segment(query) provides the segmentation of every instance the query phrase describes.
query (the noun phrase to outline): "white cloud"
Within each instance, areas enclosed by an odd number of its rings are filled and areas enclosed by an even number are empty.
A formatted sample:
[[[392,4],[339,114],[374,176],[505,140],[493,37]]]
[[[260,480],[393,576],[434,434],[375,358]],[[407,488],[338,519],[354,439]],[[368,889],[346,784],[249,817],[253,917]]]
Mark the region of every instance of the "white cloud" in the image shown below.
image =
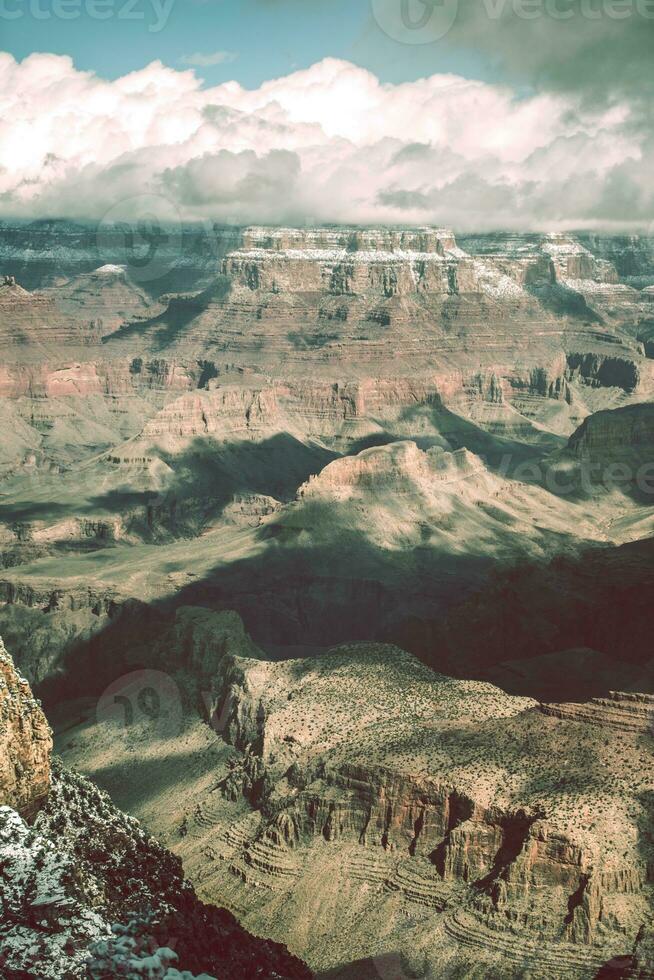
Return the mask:
[[[133,194],[160,194],[185,219],[206,218],[228,222],[328,221],[450,224],[461,230],[507,227],[643,226],[654,218],[654,174],[642,162],[651,155],[651,136],[638,128],[625,105],[596,111],[580,106],[571,95],[538,95],[522,99],[506,87],[443,74],[400,85],[382,84],[373,74],[349,63],[331,58],[248,91],[233,81],[206,89],[192,70],[176,71],[158,62],[111,82],[77,70],[69,58],[46,54],[31,55],[21,63],[0,52],[0,211],[6,215],[100,217]]]
[[[183,55],[179,58],[180,63],[192,67],[197,67],[202,68],[211,67],[223,64],[233,63],[238,57],[238,53],[226,50],[222,50],[211,53],[204,53],[198,52],[188,55]]]

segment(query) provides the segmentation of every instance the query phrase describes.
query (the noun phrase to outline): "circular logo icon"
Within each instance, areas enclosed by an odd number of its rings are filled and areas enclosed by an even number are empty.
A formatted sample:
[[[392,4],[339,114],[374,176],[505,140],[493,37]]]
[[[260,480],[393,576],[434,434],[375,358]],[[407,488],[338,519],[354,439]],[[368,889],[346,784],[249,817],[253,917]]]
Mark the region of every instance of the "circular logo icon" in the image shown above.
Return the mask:
[[[132,280],[138,282],[150,282],[160,278],[177,266],[181,258],[183,243],[181,218],[175,205],[167,198],[160,195],[142,194],[118,202],[106,213],[99,223],[96,235],[96,244],[101,264],[123,267]]]
[[[174,737],[180,733],[183,723],[183,709],[178,686],[170,676],[162,671],[145,669],[132,672],[118,679],[108,686],[98,701],[97,710],[98,723],[108,723],[116,729],[116,734],[147,730],[158,738]]]
[[[371,0],[373,15],[380,28],[392,39],[405,44],[425,44],[432,43],[444,37],[452,29],[457,17],[459,0]]]

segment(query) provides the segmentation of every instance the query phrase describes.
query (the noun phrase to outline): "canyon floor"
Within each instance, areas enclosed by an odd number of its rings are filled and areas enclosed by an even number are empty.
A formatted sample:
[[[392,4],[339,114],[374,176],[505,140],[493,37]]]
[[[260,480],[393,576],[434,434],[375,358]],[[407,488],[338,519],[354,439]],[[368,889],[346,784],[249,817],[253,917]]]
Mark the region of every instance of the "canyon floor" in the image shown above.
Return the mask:
[[[254,934],[285,943],[321,977],[648,977],[652,974],[654,655],[651,648],[654,567],[654,242],[589,235],[466,236],[439,229],[217,229],[209,249],[200,229],[185,229],[182,251],[157,281],[143,281],[109,235],[100,254],[88,228],[56,223],[5,227],[6,282],[0,286],[0,419],[0,635],[47,710],[62,758],[94,781],[178,856],[202,900],[226,907]]]

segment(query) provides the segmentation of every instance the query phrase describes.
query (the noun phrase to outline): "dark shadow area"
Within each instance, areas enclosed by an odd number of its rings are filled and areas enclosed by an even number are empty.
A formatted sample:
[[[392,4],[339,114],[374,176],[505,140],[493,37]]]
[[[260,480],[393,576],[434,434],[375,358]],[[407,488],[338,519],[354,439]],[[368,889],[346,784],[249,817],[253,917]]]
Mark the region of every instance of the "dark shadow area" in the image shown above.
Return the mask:
[[[224,302],[233,287],[228,277],[219,275],[209,286],[199,293],[187,296],[182,295],[170,297],[167,308],[160,314],[149,319],[136,320],[126,324],[102,339],[104,345],[118,345],[127,340],[138,339],[142,341],[146,336],[153,350],[162,351],[180,337],[194,319],[204,312],[214,303]]]
[[[606,963],[602,965],[592,980],[629,980],[638,974],[633,974],[633,967],[634,965],[633,956],[627,954],[619,956],[616,956]]]
[[[544,563],[520,562],[512,568],[498,569],[478,594],[451,607],[445,620],[420,623],[421,636],[410,645],[435,667],[443,660],[454,667],[457,661],[469,676],[483,678],[494,664],[519,661],[525,675],[514,690],[508,673],[502,685],[511,693],[526,694],[529,686],[529,661],[562,651],[591,650],[603,654],[616,664],[615,682],[630,674],[634,689],[650,693],[654,679],[647,665],[652,659],[651,631],[654,624],[654,538],[616,546],[586,548],[577,555],[560,555]],[[558,700],[583,700],[588,686],[587,676],[575,677],[575,670],[554,662],[559,692]],[[551,696],[551,687],[541,692],[537,685],[531,696]]]
[[[261,441],[245,441],[222,443],[209,436],[195,439],[191,445],[180,454],[159,453],[160,457],[175,473],[175,477],[165,494],[176,499],[193,498],[201,506],[204,500],[208,512],[217,516],[236,494],[262,494],[286,502],[294,498],[298,487],[312,475],[316,474],[339,455],[315,444],[309,445],[287,433],[279,433]]]
[[[62,503],[47,501],[19,501],[15,503],[0,503],[0,521],[8,525],[13,525],[25,522],[53,519],[70,514],[70,506]]]
[[[537,817],[522,811],[504,819],[503,826],[503,843],[494,858],[492,867],[488,873],[474,883],[479,890],[487,891],[492,887],[496,880],[506,873],[525,845],[532,824],[536,821]]]
[[[529,460],[541,460],[546,458],[549,453],[562,448],[567,444],[567,439],[548,433],[542,433],[537,443],[527,442],[509,438],[490,432],[480,426],[434,401],[430,404],[413,406],[404,410],[400,417],[403,423],[428,419],[441,437],[447,440],[453,450],[464,448],[481,457],[489,468],[494,471],[501,467],[502,475],[511,476],[515,468]]]
[[[355,961],[347,965],[316,973],[314,980],[379,980],[383,978],[389,980],[435,980],[435,975],[430,973],[411,973],[407,972],[403,957],[397,953],[385,953],[373,958],[369,957]]]
[[[567,317],[579,320],[589,324],[599,324],[604,322],[601,316],[589,306],[582,294],[559,282],[540,285],[525,283],[525,288],[539,303],[544,309],[560,317]]]
[[[436,670],[458,678],[489,679],[511,693],[552,700],[552,675],[556,680],[557,700],[585,700],[589,694],[607,694],[612,688],[653,692],[651,639],[654,616],[654,539],[611,548],[592,548],[548,561],[499,566],[492,557],[448,554],[428,546],[397,554],[374,547],[357,532],[334,528],[328,543],[310,546],[298,542],[298,529],[277,524],[278,532],[272,539],[270,524],[261,530],[270,544],[261,555],[217,567],[158,603],[112,603],[108,624],[98,617],[98,632],[80,635],[75,612],[46,655],[53,666],[50,679],[36,687],[43,699],[67,698],[102,690],[113,678],[136,666],[150,666],[157,639],[172,624],[176,609],[185,604],[239,612],[255,642],[322,648],[344,642],[366,640],[396,643]],[[48,609],[13,607],[10,593],[8,603],[0,608],[0,632],[20,665],[34,658],[31,638]],[[576,665],[574,650],[583,649],[603,654],[606,665],[596,688],[589,686],[587,659]],[[560,653],[544,671],[541,657]],[[28,617],[24,623],[16,621],[12,608]],[[48,606],[61,617],[61,603]]]
[[[129,764],[124,760],[120,763],[107,765],[101,768],[86,771],[85,775],[109,795],[116,805],[127,812],[133,812],[148,802],[154,794],[159,794],[174,787],[177,783],[185,765],[189,772],[206,762],[195,748],[175,755],[172,761],[166,758],[144,759],[135,751],[129,759]],[[127,787],[125,780],[125,769],[129,766],[129,779]],[[119,729],[116,735],[117,739],[122,738]]]
[[[618,688],[651,691],[651,631],[654,615],[654,540],[642,541],[618,547],[593,545],[582,549],[567,536],[534,526],[533,540],[546,559],[528,558],[524,544],[497,509],[485,504],[475,509],[475,524],[488,538],[481,547],[456,540],[457,523],[437,525],[445,544],[430,544],[431,525],[425,527],[424,543],[390,550],[375,546],[357,526],[362,517],[343,504],[306,499],[260,527],[256,537],[263,548],[254,556],[221,565],[219,554],[214,569],[146,609],[167,621],[181,604],[239,611],[255,641],[263,645],[323,648],[346,641],[369,640],[397,643],[437,670],[454,676],[490,680],[512,693],[552,700],[552,678],[556,679],[557,700],[582,700]],[[250,494],[291,502],[299,486],[339,455],[282,432],[260,442],[219,443],[210,436],[199,437],[181,454],[159,453],[174,473],[164,492],[112,490],[83,502],[87,513],[101,509],[113,514],[137,508],[145,541],[148,524],[158,524],[174,535],[191,537],[220,516],[235,497]],[[556,437],[543,447],[499,438],[441,406],[437,400],[405,410],[402,418],[419,431],[426,417],[439,437],[483,456],[490,469],[502,471],[525,460],[545,457]],[[72,676],[80,662],[123,663],[120,643],[131,649],[144,632],[137,620],[119,627],[111,622],[105,640],[66,638],[66,674]],[[14,521],[40,518],[46,505],[65,515],[64,504],[21,501],[0,504],[0,515]],[[394,441],[390,433],[376,433],[351,449]],[[161,573],[182,571],[176,563]],[[75,514],[85,513],[77,502]]]
[[[235,496],[248,494],[268,496],[285,503],[294,498],[298,487],[339,455],[316,444],[307,444],[286,433],[280,433],[260,441],[220,442],[210,436],[198,437],[181,453],[171,453],[161,450],[155,455],[170,467],[174,475],[164,490],[131,490],[122,486],[88,497],[81,496],[74,476],[54,480],[47,476],[36,488],[42,495],[51,483],[53,494],[61,495],[65,479],[70,491],[70,500],[23,500],[15,493],[13,501],[0,502],[0,521],[10,526],[37,521],[91,517],[101,522],[103,516],[125,515],[135,511],[140,513],[141,525],[133,528],[147,539],[153,524],[157,523],[174,535],[191,536],[199,532],[205,521],[218,518]],[[117,470],[114,481],[126,483],[130,475]],[[107,473],[103,471],[98,476],[99,483]],[[59,544],[68,551],[66,541]]]
[[[63,633],[58,653],[58,666],[46,680],[33,686],[46,706],[81,697],[98,697],[112,681],[131,671],[148,668],[163,669],[157,660],[157,644],[174,622],[174,615],[136,599],[132,599],[108,610],[108,620],[98,613],[96,627],[79,635],[75,635],[75,615],[71,614],[71,630]],[[10,621],[2,626],[6,640],[16,651],[16,662],[20,663],[22,643],[30,641],[29,635],[21,642],[20,633],[13,634],[12,625]],[[46,610],[31,610],[35,617],[52,615]],[[22,655],[28,660],[28,652]]]
[[[640,373],[637,361],[639,356],[636,351],[625,351],[625,356],[608,355],[591,352],[570,352],[567,356],[568,370],[579,376],[588,384],[594,387],[615,387],[620,388],[629,393],[635,392],[640,382]]]

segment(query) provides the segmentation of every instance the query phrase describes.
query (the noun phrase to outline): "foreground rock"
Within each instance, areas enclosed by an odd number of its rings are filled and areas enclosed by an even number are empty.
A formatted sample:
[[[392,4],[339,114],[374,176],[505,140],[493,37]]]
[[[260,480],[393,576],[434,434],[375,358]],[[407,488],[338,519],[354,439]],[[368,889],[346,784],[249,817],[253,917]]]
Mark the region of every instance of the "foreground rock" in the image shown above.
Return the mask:
[[[50,788],[50,754],[52,747],[52,739],[49,727],[41,708],[32,695],[28,682],[18,673],[0,638],[0,805],[13,807],[27,818],[34,816],[46,799]]]
[[[0,817],[0,975],[7,980],[69,980],[113,976],[179,977],[178,967],[208,980],[249,980],[253,977],[298,980],[308,980],[310,973],[284,947],[249,936],[227,911],[202,904],[184,878],[180,861],[140,828],[138,822],[117,810],[108,797],[89,781],[69,771],[55,760],[51,771],[49,730],[24,681],[18,680],[8,655],[2,652],[2,671],[10,686],[3,707],[3,719],[19,742],[24,757],[30,738],[39,744],[38,767],[22,768],[24,783],[4,790]],[[6,742],[0,745],[0,772],[22,767],[14,752],[10,757]],[[33,818],[30,826],[23,817]]]
[[[55,764],[50,799],[29,828],[12,808],[0,807],[0,860],[4,869],[0,896],[0,972],[9,980],[38,976],[42,980],[64,980],[124,975],[128,965],[134,976],[174,977],[167,969],[180,968],[220,980],[255,977],[306,980],[310,976],[299,961],[288,955],[283,947],[257,939],[244,932],[228,912],[201,904],[182,875],[181,863],[141,829],[136,821],[122,814],[93,784]]]

